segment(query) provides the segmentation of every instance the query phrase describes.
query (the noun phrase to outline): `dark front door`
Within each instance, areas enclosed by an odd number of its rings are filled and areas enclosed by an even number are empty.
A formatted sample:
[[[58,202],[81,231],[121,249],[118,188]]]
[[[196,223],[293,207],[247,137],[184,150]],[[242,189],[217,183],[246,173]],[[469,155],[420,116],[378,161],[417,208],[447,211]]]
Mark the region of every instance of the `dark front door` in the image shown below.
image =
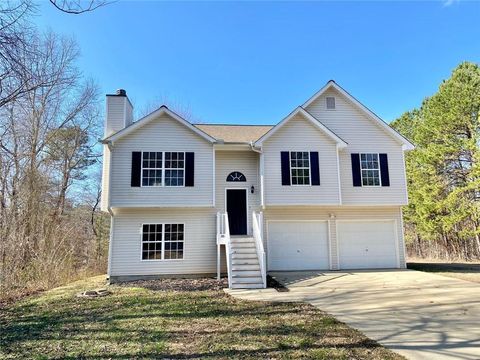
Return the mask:
[[[226,192],[227,202],[226,206],[228,215],[230,234],[233,235],[247,235],[247,198],[246,200],[247,193],[246,189],[227,189]]]

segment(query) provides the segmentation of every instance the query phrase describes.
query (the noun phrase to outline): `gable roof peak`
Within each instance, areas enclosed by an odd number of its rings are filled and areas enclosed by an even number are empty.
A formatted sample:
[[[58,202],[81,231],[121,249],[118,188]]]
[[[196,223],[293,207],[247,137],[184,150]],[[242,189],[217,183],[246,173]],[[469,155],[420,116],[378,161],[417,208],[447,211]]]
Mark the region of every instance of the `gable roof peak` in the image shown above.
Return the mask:
[[[115,141],[125,136],[149,123],[160,116],[166,114],[195,133],[209,142],[214,143],[216,139],[211,136],[189,122],[171,110],[164,104],[157,109],[140,119],[134,122],[130,125],[115,133],[106,138],[101,141],[103,143],[110,143]]]
[[[348,144],[342,139],[307,111],[301,106],[296,107],[290,114],[281,121],[255,142],[255,144],[260,145],[269,138],[289,121],[299,114],[316,127],[336,143],[339,148],[345,148]]]
[[[332,88],[342,95],[362,112],[368,118],[374,122],[388,134],[402,144],[404,150],[413,150],[415,147],[409,140],[399,133],[388,124],[382,119],[353,96],[333,80],[329,80],[326,85],[325,85],[311,97],[301,106],[304,108],[306,108],[314,102],[324,94],[328,89]]]

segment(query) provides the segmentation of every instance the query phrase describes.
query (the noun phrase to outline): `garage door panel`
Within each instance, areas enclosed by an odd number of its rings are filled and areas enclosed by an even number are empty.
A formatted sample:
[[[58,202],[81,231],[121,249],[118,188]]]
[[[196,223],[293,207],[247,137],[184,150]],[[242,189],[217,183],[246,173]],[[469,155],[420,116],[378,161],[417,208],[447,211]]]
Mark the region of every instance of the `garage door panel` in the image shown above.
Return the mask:
[[[328,223],[324,221],[312,222],[288,221],[273,221],[268,223],[268,256],[269,270],[308,270],[329,269],[328,234]]]
[[[378,221],[339,221],[337,225],[337,232],[339,252],[339,265],[341,269],[388,268],[394,268],[398,267],[397,254],[397,245],[394,219]]]

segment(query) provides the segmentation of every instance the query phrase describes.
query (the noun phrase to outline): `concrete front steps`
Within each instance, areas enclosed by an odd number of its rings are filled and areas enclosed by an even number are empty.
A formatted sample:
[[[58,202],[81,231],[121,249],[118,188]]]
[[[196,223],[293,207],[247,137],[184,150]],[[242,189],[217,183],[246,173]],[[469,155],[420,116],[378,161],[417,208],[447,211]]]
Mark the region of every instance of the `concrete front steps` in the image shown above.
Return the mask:
[[[231,237],[231,275],[232,273],[231,286],[234,289],[242,289],[263,288],[263,281],[257,254],[253,237]]]

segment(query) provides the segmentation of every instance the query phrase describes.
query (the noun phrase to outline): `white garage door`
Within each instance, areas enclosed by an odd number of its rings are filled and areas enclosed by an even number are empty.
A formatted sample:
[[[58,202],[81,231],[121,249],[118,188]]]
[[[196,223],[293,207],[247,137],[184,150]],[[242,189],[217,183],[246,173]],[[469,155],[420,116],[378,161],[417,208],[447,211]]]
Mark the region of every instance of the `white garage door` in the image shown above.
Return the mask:
[[[395,220],[387,220],[383,221],[337,221],[337,233],[339,257],[339,269],[394,268],[398,268],[397,253],[398,249],[396,237],[395,224]]]
[[[268,270],[310,270],[329,269],[328,225],[327,221],[269,221],[268,226]]]

